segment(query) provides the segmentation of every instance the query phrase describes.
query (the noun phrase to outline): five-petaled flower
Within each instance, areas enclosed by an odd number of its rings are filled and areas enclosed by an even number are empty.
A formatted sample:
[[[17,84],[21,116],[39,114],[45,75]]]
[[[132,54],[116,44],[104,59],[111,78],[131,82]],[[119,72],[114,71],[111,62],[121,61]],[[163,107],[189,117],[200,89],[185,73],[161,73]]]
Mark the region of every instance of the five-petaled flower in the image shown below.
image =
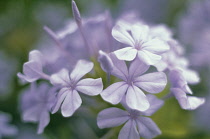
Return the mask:
[[[123,80],[124,81],[117,82],[111,85],[104,90],[102,91],[101,95],[104,100],[113,104],[118,104],[123,98],[124,97],[126,98],[126,102],[129,107],[136,110],[143,111],[147,110],[150,106],[150,105],[146,96],[142,90],[140,89],[142,89],[150,93],[158,93],[162,91],[165,87],[167,82],[166,75],[162,72],[158,72],[150,73],[143,75],[142,74],[148,70],[149,66],[142,62],[138,59],[137,58],[133,61],[128,69],[124,61],[118,60],[112,53],[111,58],[112,60],[115,64],[112,71],[111,70],[111,74]]]
[[[51,87],[47,84],[44,84],[44,83],[38,86],[34,83],[33,82],[30,89],[25,91],[22,96],[21,98],[21,102],[22,116],[23,121],[28,122],[37,122],[38,124],[38,128],[37,133],[40,134],[43,132],[45,127],[49,124],[50,120],[50,112],[52,108],[54,105],[56,99],[55,95],[56,89],[57,88]]]
[[[53,85],[57,85],[61,87],[61,89],[58,94],[57,98],[57,102],[52,112],[53,113],[57,112],[60,107],[61,107],[61,112],[64,117],[68,117],[73,115],[73,114],[80,106],[82,102],[80,95],[79,96],[78,91],[87,95],[88,95],[92,96],[97,95],[101,92],[103,88],[102,79],[100,78],[96,79],[88,78],[80,80],[84,75],[91,71],[93,67],[93,63],[83,60],[79,60],[71,73],[66,69],[61,69],[58,73],[51,75],[51,76],[50,80]]]
[[[137,57],[144,62],[149,65],[153,65],[159,61],[161,60],[161,54],[162,54],[169,50],[169,47],[167,43],[166,43],[162,40],[154,37],[150,35],[149,27],[145,25],[136,24],[131,26],[131,27],[128,31],[127,27],[124,27],[123,24],[117,24],[112,30],[112,36],[118,41],[125,44],[129,45],[129,47],[127,47],[114,51],[115,54],[119,60],[124,60],[131,61],[135,59],[135,57]]]
[[[131,109],[124,104],[124,105],[127,110],[127,111],[117,108],[108,108],[102,111],[98,114],[97,121],[99,128],[108,128],[117,126],[121,125],[125,123],[125,124],[121,130],[118,137],[120,139],[139,139],[140,137],[149,138],[153,138],[161,133],[160,129],[157,126],[150,118],[143,116],[150,116],[158,110],[164,103],[162,100],[158,99],[154,96],[153,95],[149,95],[147,96],[149,100],[151,105],[149,109],[148,110],[143,112]]]

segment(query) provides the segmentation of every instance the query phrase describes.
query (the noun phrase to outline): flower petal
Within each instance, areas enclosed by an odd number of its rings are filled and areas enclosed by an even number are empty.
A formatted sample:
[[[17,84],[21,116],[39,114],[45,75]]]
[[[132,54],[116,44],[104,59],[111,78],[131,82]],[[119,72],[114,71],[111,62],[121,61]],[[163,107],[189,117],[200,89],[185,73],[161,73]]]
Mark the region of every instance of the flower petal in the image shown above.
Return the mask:
[[[128,106],[132,109],[139,110],[139,111],[143,111],[147,110],[150,106],[150,105],[146,96],[138,87],[134,86],[129,86],[126,96],[126,102]]]
[[[169,46],[168,44],[161,40],[156,38],[152,39],[151,40],[144,43],[142,47],[142,49],[150,52],[156,54],[162,54],[168,51],[170,47]]]
[[[68,88],[62,88],[59,92],[58,94],[56,103],[51,113],[53,114],[57,112],[59,109],[65,98],[66,97],[69,90]]]
[[[188,100],[190,105],[190,109],[188,110],[192,110],[196,109],[205,103],[205,98],[201,98],[193,96],[188,96]]]
[[[102,91],[101,95],[104,100],[113,104],[117,104],[121,101],[127,90],[128,86],[125,82],[118,82],[116,83],[115,83],[106,88],[106,89]]]
[[[154,54],[150,52],[145,50],[138,51],[138,55],[137,53],[139,59],[146,63],[146,64],[150,65],[154,65],[155,64],[161,60],[161,56],[160,55]]]
[[[97,95],[102,92],[103,88],[102,78],[101,80],[101,78],[95,79],[88,78],[84,79],[78,82],[77,85],[76,90],[77,90],[87,95],[91,95],[92,96]]]
[[[42,53],[40,51],[36,50],[32,50],[29,54],[29,61],[34,61],[40,64],[41,67],[44,63],[43,62],[43,58],[44,60]]]
[[[91,71],[94,65],[92,64],[94,63],[84,60],[79,60],[76,65],[74,69],[70,75],[70,78],[75,81],[77,81],[81,78],[86,74]]]
[[[134,120],[130,120],[127,122],[126,123],[121,130],[119,134],[118,139],[139,139],[140,137],[140,136],[137,130],[136,124]]]
[[[193,70],[187,69],[188,70],[183,70],[183,75],[188,83],[191,84],[196,84],[200,82],[200,79],[198,73]]]
[[[143,112],[141,112],[142,115],[149,116],[153,115],[155,112],[163,106],[164,102],[164,101],[160,99],[159,100],[156,96],[149,94],[147,95],[146,95],[150,104],[150,105],[149,109]]]
[[[165,73],[161,72],[153,72],[155,73],[151,73],[143,75],[139,77],[135,78],[134,84],[137,86],[150,93],[158,93],[162,91],[165,87],[167,83],[167,79]]]
[[[39,118],[38,132],[36,133],[41,134],[43,132],[45,127],[49,124],[50,120],[50,116],[48,112],[49,111],[43,111],[42,113],[41,111],[40,120]]]
[[[99,113],[97,119],[97,124],[99,128],[106,128],[115,127],[120,125],[126,122],[129,118],[129,113],[125,111],[118,108],[108,108],[104,110]]]
[[[126,44],[130,46],[134,46],[134,44],[135,44],[133,39],[129,33],[124,29],[122,25],[117,25],[113,27],[112,32],[112,36],[118,41],[122,43]]]
[[[171,88],[171,90],[175,97],[178,101],[180,105],[182,108],[183,109],[189,110],[193,110],[197,108],[202,105],[205,101],[205,99],[204,98],[200,98],[192,96],[187,96],[185,92],[178,88]]]
[[[70,91],[69,89],[68,93],[65,98],[61,107],[61,112],[64,117],[68,117],[72,116],[75,111],[80,107],[82,102],[81,98],[76,90]]]
[[[29,108],[23,112],[23,113],[22,117],[24,121],[29,122],[37,122],[39,119],[40,108],[39,105],[37,106],[38,105],[34,106],[30,108]]]
[[[112,53],[111,52],[110,57],[112,60],[114,64],[113,70],[112,70],[111,74],[121,79],[126,80],[126,79],[128,75],[128,70],[126,65],[124,61],[120,60]]]
[[[23,74],[19,73],[18,72],[18,77],[24,80],[29,82],[33,82],[41,78],[42,77],[41,75],[43,74],[42,70],[42,66],[36,62],[34,61],[31,61],[24,63],[23,68]]]
[[[147,40],[149,32],[149,27],[145,25],[133,25],[131,28],[131,32],[136,44],[140,44],[140,42],[148,41]]]
[[[133,60],[129,68],[129,77],[135,77],[142,74],[148,70],[150,66],[141,61],[137,58],[135,58],[134,61]]]
[[[119,60],[122,60],[131,61],[136,57],[137,51],[135,48],[131,47],[127,47],[114,51],[114,53]]]
[[[140,117],[136,120],[138,128],[138,129],[141,137],[150,139],[156,137],[156,136],[161,134],[161,132],[159,128],[157,126],[153,121],[153,120],[147,117]]]
[[[70,82],[69,75],[69,71],[67,69],[63,69],[59,71],[59,72],[52,75],[51,74],[50,80],[51,84],[56,85],[65,86],[69,86]]]

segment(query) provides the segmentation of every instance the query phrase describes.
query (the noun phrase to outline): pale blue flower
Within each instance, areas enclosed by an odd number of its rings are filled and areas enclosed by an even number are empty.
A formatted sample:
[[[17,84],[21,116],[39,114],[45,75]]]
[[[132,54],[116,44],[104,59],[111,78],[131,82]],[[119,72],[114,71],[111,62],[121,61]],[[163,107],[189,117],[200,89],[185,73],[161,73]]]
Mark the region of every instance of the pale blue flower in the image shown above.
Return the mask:
[[[118,104],[122,99],[124,97],[126,98],[126,102],[129,107],[136,110],[143,111],[147,110],[150,106],[150,105],[146,96],[142,90],[140,89],[142,89],[147,92],[152,93],[158,93],[162,91],[165,88],[167,81],[165,74],[162,72],[158,72],[150,73],[143,75],[149,68],[149,66],[142,62],[137,58],[131,63],[129,69],[127,67],[124,61],[119,60],[115,57],[114,53],[113,55],[112,53],[111,58],[114,64],[114,67],[111,73],[113,75],[123,80],[123,81],[118,82],[114,83],[102,91],[101,95],[104,100],[113,104]]]
[[[57,112],[61,106],[61,112],[64,117],[68,117],[73,115],[73,114],[80,106],[82,102],[80,95],[79,96],[78,91],[84,94],[92,96],[97,95],[101,92],[103,88],[102,79],[100,78],[96,79],[88,78],[80,80],[84,75],[91,71],[93,67],[93,63],[83,60],[79,60],[71,73],[66,69],[61,69],[58,73],[51,75],[50,82],[54,85],[61,87],[61,88],[57,96],[57,102],[52,112],[53,113]]]
[[[126,47],[119,50],[115,51],[114,52],[118,59],[123,60],[131,61],[134,60],[135,57],[137,57],[144,62],[149,65],[152,65],[156,63],[161,60],[161,54],[169,50],[169,46],[163,41],[157,38],[152,38],[149,33],[149,27],[145,25],[133,25],[130,30],[126,30],[122,24],[117,24],[117,25],[113,27],[112,34],[113,37],[120,42],[128,45],[130,47]],[[131,34],[129,33],[130,31],[131,33]]]
[[[38,87],[35,83],[31,86],[30,90],[26,90],[21,97],[21,103],[22,117],[23,121],[28,122],[33,122],[38,123],[38,129],[37,133],[40,134],[43,132],[45,127],[49,124],[50,120],[50,114],[49,114],[56,100],[55,94],[56,88],[49,88],[51,87],[47,84],[43,83],[39,86]]]
[[[21,73],[17,73],[18,77],[24,81],[31,82],[33,82],[39,79],[47,79],[49,78],[48,75],[46,75],[43,71],[44,61],[42,53],[37,50],[34,50],[29,53],[29,61],[25,63],[24,62],[23,69],[23,74]]]
[[[162,106],[164,102],[161,100],[152,95],[147,95],[148,99],[151,105],[149,109],[148,110],[143,112],[135,110],[128,108],[125,103],[124,106],[126,107],[127,111],[121,110],[122,109],[111,107],[113,108],[108,108],[102,111],[98,114],[97,121],[99,128],[108,128],[117,126],[121,125],[125,123],[118,136],[118,139],[138,139],[142,137],[149,139],[153,138],[162,133],[161,132],[161,131],[153,121],[153,120],[149,118],[143,116],[150,116],[154,113]]]

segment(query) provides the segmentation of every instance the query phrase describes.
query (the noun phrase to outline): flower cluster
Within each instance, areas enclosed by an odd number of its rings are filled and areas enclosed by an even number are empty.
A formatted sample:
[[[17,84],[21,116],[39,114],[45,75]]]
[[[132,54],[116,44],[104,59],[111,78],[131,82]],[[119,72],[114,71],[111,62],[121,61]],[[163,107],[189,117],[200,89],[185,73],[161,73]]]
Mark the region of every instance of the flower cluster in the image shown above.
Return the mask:
[[[18,77],[26,82],[31,83],[31,89],[26,91],[22,96],[21,102],[22,106],[23,120],[27,122],[38,122],[38,134],[42,133],[44,129],[50,122],[49,113],[53,114],[61,110],[62,117],[70,117],[81,107],[82,103],[81,95],[95,96],[100,95],[104,101],[112,105],[121,104],[125,110],[119,109],[118,106],[103,110],[98,114],[97,123],[99,128],[106,128],[118,126],[125,123],[118,136],[119,139],[139,139],[140,137],[149,138],[153,138],[162,133],[153,120],[146,116],[150,116],[163,106],[165,98],[171,97],[175,97],[183,109],[192,110],[197,108],[205,102],[205,98],[198,98],[193,96],[188,84],[195,84],[199,82],[199,77],[197,73],[189,68],[188,60],[184,56],[184,51],[180,44],[173,38],[173,34],[167,26],[163,25],[148,25],[142,21],[137,19],[126,20],[122,16],[113,26],[113,21],[108,11],[96,17],[82,20],[78,8],[73,0],[72,5],[74,20],[69,22],[67,26],[60,31],[56,32],[47,27],[43,27],[56,44],[57,48],[55,51],[45,54],[40,51],[36,50],[31,51],[29,55],[29,61],[23,65],[23,74],[18,72]],[[163,92],[167,84],[171,89],[163,100],[158,98],[154,95]],[[107,77],[101,76],[105,73]]]

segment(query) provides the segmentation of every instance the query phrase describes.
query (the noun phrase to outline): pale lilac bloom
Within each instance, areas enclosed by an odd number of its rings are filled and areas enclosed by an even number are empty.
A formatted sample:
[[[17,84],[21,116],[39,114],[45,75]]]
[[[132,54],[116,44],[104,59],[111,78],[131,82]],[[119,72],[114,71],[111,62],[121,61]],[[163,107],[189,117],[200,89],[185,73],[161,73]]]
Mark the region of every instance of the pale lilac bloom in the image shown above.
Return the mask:
[[[126,47],[119,50],[114,51],[114,52],[118,59],[123,60],[131,61],[135,59],[135,57],[137,57],[144,62],[149,65],[153,65],[159,61],[161,60],[161,54],[162,54],[169,50],[169,46],[163,41],[157,38],[152,37],[150,34],[150,30],[148,26],[147,25],[143,25],[137,24],[131,26],[130,30],[127,30],[127,26],[125,27],[124,28],[123,24],[118,24],[112,28],[112,35],[116,40],[129,46],[130,47]]]
[[[153,37],[157,37],[162,40],[166,41],[170,41],[173,37],[173,32],[169,29],[171,28],[169,28],[164,24],[161,24],[157,25],[153,26],[155,25],[151,26],[150,27],[150,32]]]
[[[82,23],[83,38],[82,38],[80,30],[77,25],[75,21],[76,20],[70,20],[66,22],[65,26],[61,29],[55,32],[52,31],[49,33],[56,43],[72,57],[77,60],[82,59],[88,59],[89,57],[87,51],[80,51],[86,49],[86,45],[88,45],[90,53],[92,57],[97,56],[99,50],[104,50],[102,51],[110,52],[114,50],[116,50],[116,45],[114,45],[115,41],[111,36],[112,23],[112,19],[108,12],[105,12],[96,16],[92,18],[83,18]],[[85,43],[84,41],[84,37],[86,41]],[[97,34],[100,32],[100,35]]]
[[[169,71],[174,69],[178,69],[182,70],[183,73],[182,73],[186,81],[190,84],[196,84],[200,82],[200,80],[199,76],[197,72],[189,68],[190,65],[188,59],[183,56],[184,52],[184,50],[182,46],[175,40],[172,40],[172,39],[168,41],[169,47],[170,45],[170,50],[162,55],[162,59],[158,63],[154,65],[157,69],[159,71],[165,71],[169,70]]]
[[[18,77],[24,81],[31,82],[33,82],[39,79],[47,79],[49,78],[48,75],[46,75],[43,71],[43,67],[45,63],[44,62],[42,53],[37,50],[34,50],[29,53],[29,61],[25,63],[24,62],[23,69],[23,74],[21,73],[17,73]]]
[[[126,102],[129,107],[136,110],[143,111],[147,110],[150,106],[150,105],[146,96],[142,90],[141,89],[145,91],[153,94],[161,92],[165,87],[167,82],[166,75],[162,72],[156,72],[152,73],[144,74],[149,68],[149,66],[142,62],[137,58],[131,63],[129,69],[127,67],[124,61],[118,60],[114,54],[113,55],[112,53],[111,58],[114,64],[114,67],[111,73],[113,75],[123,80],[123,81],[118,82],[114,83],[102,91],[101,95],[104,100],[113,104],[118,104],[122,99],[124,97],[126,98]]]
[[[170,90],[175,97],[178,101],[180,105],[183,109],[189,110],[193,110],[197,108],[203,104],[204,104],[205,100],[204,98],[194,97],[196,96],[190,96],[193,94],[187,83],[186,79],[184,78],[183,73],[182,71],[178,69],[173,69],[175,70],[171,70],[169,74],[169,78],[170,80],[171,86]]]
[[[2,112],[0,112],[0,139],[3,137],[9,137],[17,135],[18,131],[17,127],[13,125],[9,124],[9,123],[11,120],[11,116],[9,114]]]
[[[38,128],[37,133],[40,134],[43,132],[45,127],[49,124],[50,120],[50,112],[56,100],[55,94],[56,88],[49,88],[51,87],[47,84],[43,83],[42,84],[38,86],[34,83],[35,84],[32,84],[30,89],[25,91],[21,97],[21,103],[22,117],[23,121],[27,122],[31,122],[38,123]]]
[[[58,111],[61,106],[61,112],[64,117],[68,117],[73,115],[73,114],[80,106],[82,102],[80,95],[79,96],[78,91],[84,94],[92,96],[97,95],[101,92],[103,88],[102,79],[100,78],[96,79],[88,78],[80,80],[84,75],[91,71],[93,67],[93,63],[83,60],[79,60],[71,73],[66,69],[63,69],[59,71],[59,72],[52,75],[51,76],[50,81],[53,85],[61,87],[61,88],[57,96],[57,101],[55,106],[53,109],[52,113],[54,113]]]
[[[164,103],[162,100],[156,98],[155,96],[151,95],[147,95],[148,98],[151,105],[149,109],[143,112],[135,110],[128,108],[125,103],[124,105],[127,110],[128,111],[125,111],[121,109],[112,107],[113,108],[108,108],[102,111],[98,114],[97,121],[97,125],[101,128],[108,128],[117,126],[121,125],[125,123],[118,136],[118,139],[138,139],[141,137],[150,139],[156,137],[156,136],[161,134],[161,131],[153,121],[153,120],[144,116],[150,116],[158,110]]]

